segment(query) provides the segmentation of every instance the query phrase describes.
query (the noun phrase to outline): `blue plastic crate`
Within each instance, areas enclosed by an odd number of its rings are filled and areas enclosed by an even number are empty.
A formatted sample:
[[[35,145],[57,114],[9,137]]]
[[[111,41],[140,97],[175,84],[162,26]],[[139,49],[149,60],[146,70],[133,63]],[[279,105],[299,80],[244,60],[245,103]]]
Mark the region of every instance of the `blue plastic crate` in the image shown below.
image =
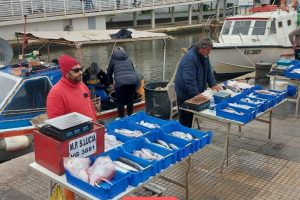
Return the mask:
[[[275,63],[278,65],[287,66],[292,65],[293,60],[289,59],[286,59],[282,58],[280,59]]]
[[[177,161],[176,160],[175,156],[171,150],[168,150],[152,144],[146,142],[144,138],[139,138],[139,139],[129,142],[123,145],[123,150],[128,153],[133,155],[133,151],[136,150],[140,150],[141,148],[145,148],[150,150],[163,156],[164,158],[160,160],[146,160],[150,162],[153,168],[152,176],[160,172],[161,170],[166,168],[172,164],[173,164]]]
[[[221,103],[217,105],[216,110],[216,115],[227,119],[231,119],[232,120],[241,122],[245,124],[254,119],[255,119],[256,115],[256,110],[252,109],[247,110],[245,109],[233,107],[229,106],[228,103]],[[238,112],[243,113],[243,115],[240,115],[224,111],[225,108],[229,108],[233,109]]]
[[[287,96],[296,96],[297,95],[298,87],[294,85],[288,85],[287,88]]]
[[[139,126],[143,126],[141,127],[152,130],[154,128],[149,128],[139,124],[139,122],[143,120],[143,121],[148,123],[155,124],[159,127],[156,128],[158,129],[170,123],[169,121],[160,119],[152,116],[147,115],[144,111],[140,111],[140,112],[134,114],[126,118],[127,119],[129,123],[134,124]]]
[[[125,135],[118,133],[115,132],[115,129],[123,129],[121,128],[127,129],[132,131],[137,130],[141,131],[144,135],[145,134],[149,132],[149,129],[133,124],[129,123],[125,118],[123,119],[117,120],[110,123],[106,124],[107,133],[111,134],[119,135],[119,137],[124,139],[125,140],[127,139],[128,141],[132,139],[136,139],[136,137],[129,137]]]
[[[126,172],[128,173],[125,173],[129,175],[128,179],[128,183],[133,186],[135,187],[139,185],[140,183],[144,182],[149,179],[152,174],[153,169],[152,168],[151,162],[149,162],[147,161],[134,156],[131,154],[124,152],[125,151],[121,148],[117,148],[119,149],[113,149],[109,151],[103,153],[97,156],[91,157],[92,160],[94,160],[99,156],[108,156],[114,161],[119,157],[123,157],[133,161],[137,163],[143,167],[144,168],[142,171],[136,172]]]
[[[180,131],[186,133],[188,133],[192,135],[194,139],[191,140],[191,153],[198,151],[198,150],[206,145],[211,143],[212,135],[213,134],[209,131],[205,132],[200,132],[202,131],[192,129],[181,125],[180,123],[176,121],[172,121],[170,124],[162,128],[162,131],[165,133],[170,134],[174,131]]]
[[[149,141],[153,143],[158,139],[164,141],[169,144],[173,144],[177,146],[180,149],[178,150],[172,150],[173,154],[174,155],[176,160],[179,161],[184,158],[188,156],[191,151],[192,153],[192,143],[188,141],[181,139],[178,138],[168,134],[166,134],[161,130],[154,130],[145,136]]]
[[[284,76],[285,76],[289,78],[298,79],[300,79],[300,74],[292,73],[291,72],[295,69],[299,69],[300,67],[300,63],[298,63],[290,67],[286,70],[285,69]]]
[[[246,97],[239,99],[241,100],[238,100],[239,103],[251,106],[257,106],[258,112],[263,112],[268,109],[268,106],[266,102],[268,100],[263,99],[253,98],[248,97],[244,96]],[[252,101],[257,103],[246,102],[243,100],[247,98],[251,100]]]
[[[217,104],[221,102],[226,99],[230,98],[230,94],[226,92],[219,91],[219,92],[214,93],[213,96],[215,104]]]
[[[97,187],[90,185],[90,184],[79,179],[71,175],[68,170],[65,170],[67,182],[94,196],[99,199],[104,200],[113,198],[119,194],[125,191],[128,186],[128,180],[129,174],[125,174],[117,171],[116,172],[115,176],[109,181],[113,184],[111,185],[106,182],[100,182],[102,183],[98,185],[101,187]]]

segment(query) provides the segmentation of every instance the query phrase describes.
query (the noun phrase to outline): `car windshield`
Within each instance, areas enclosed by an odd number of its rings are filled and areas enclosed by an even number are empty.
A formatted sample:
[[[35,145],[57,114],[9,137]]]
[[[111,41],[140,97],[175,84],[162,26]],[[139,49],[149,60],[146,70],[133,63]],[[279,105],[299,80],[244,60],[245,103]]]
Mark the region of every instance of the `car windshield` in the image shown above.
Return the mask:
[[[0,73],[0,84],[1,88],[0,97],[0,110],[4,104],[4,100],[8,97],[11,91],[13,91],[14,87],[17,85],[20,80],[18,79],[16,79],[4,73]]]

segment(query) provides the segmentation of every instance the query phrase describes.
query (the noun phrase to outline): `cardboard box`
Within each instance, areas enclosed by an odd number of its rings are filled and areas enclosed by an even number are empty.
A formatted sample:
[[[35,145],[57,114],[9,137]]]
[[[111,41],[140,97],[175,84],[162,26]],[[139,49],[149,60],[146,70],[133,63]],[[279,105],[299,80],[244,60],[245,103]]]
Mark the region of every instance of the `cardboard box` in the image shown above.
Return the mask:
[[[65,141],[59,141],[53,138],[39,132],[39,131],[35,130],[34,133],[35,157],[36,162],[41,165],[53,172],[59,175],[64,174],[63,157],[87,157],[92,155],[96,155],[104,151],[104,127],[100,125],[94,123],[94,128],[88,132],[69,139]]]

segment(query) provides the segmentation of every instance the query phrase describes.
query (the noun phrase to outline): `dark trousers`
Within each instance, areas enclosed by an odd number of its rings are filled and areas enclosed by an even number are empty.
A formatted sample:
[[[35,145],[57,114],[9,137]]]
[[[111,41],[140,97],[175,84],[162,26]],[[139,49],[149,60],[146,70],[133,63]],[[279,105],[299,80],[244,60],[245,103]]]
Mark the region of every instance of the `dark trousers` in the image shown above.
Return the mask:
[[[294,51],[295,55],[295,59],[298,60],[300,60],[300,49],[295,49]]]
[[[117,101],[117,106],[119,117],[124,117],[125,113],[124,112],[124,107],[126,104],[127,108],[127,114],[128,116],[132,114],[133,112],[133,104],[134,96],[136,89],[136,85],[125,85],[115,89]]]
[[[184,111],[180,109],[179,108],[184,102],[185,101],[178,98],[177,99],[178,107],[179,115],[179,121],[182,125],[190,128],[192,127],[193,113],[185,111]]]

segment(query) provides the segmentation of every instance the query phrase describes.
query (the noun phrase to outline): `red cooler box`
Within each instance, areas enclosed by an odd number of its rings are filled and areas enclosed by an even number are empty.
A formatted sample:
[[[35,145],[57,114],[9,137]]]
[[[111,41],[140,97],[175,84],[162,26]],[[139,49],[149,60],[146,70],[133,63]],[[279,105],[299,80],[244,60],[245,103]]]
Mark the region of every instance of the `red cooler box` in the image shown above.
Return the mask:
[[[35,158],[36,162],[41,165],[53,172],[59,175],[64,174],[63,157],[86,157],[104,152],[104,126],[94,123],[94,128],[88,132],[69,139],[65,141],[59,141],[53,138],[41,133],[38,130],[34,131]]]

